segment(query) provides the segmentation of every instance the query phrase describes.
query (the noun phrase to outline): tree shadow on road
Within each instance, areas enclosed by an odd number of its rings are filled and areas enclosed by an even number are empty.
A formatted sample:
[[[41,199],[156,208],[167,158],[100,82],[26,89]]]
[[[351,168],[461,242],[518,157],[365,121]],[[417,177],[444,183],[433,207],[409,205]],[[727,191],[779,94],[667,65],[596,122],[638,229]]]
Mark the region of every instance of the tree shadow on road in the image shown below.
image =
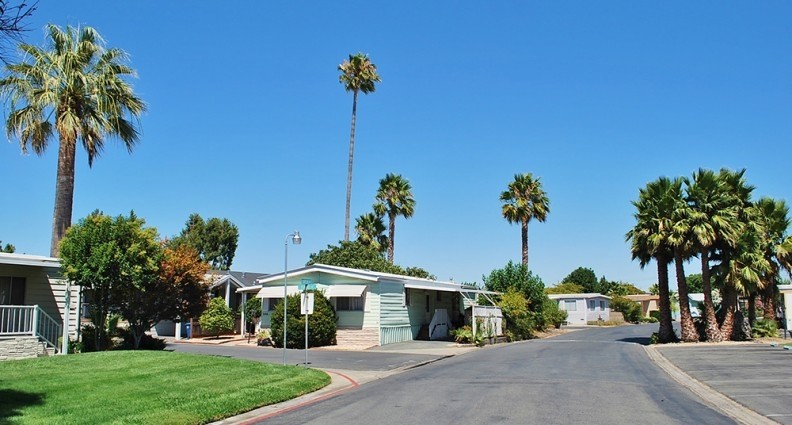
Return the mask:
[[[643,345],[650,345],[650,337],[627,337],[629,338],[624,338],[617,340],[622,342],[633,343]]]

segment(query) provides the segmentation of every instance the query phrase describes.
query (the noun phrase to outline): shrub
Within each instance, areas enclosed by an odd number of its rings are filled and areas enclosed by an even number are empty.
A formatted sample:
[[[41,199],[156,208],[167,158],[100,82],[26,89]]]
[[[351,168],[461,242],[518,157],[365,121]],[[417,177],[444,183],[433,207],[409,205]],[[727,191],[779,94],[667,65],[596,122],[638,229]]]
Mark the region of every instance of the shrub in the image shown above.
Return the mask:
[[[544,319],[544,323],[551,325],[558,329],[561,325],[565,323],[568,317],[568,313],[565,311],[560,309],[557,302],[548,298],[544,302],[542,313]]]
[[[97,351],[96,340],[97,334],[95,326],[92,324],[86,324],[82,326],[80,340],[75,346],[76,351],[84,353]],[[111,346],[111,336],[104,332],[104,340],[101,346],[106,348]]]
[[[650,344],[655,345],[659,343],[659,333],[657,332],[653,332],[650,338]]]
[[[327,298],[320,292],[315,292],[314,313],[308,316],[309,336],[308,347],[332,345],[336,343],[336,314]],[[295,294],[288,297],[287,310],[287,335],[286,348],[304,348],[305,342],[305,326],[304,315],[300,314],[301,294]],[[276,347],[283,347],[283,299],[276,304],[275,308],[271,313],[271,336],[273,343]]]
[[[640,322],[643,323],[658,323],[659,321],[659,319],[655,317],[641,317]]]
[[[776,322],[771,320],[757,320],[754,325],[752,332],[752,336],[755,338],[776,337],[778,336],[778,327]]]
[[[653,310],[649,312],[649,314],[650,318],[654,318],[655,320],[655,321],[651,323],[660,322],[660,311],[658,310]]]
[[[164,339],[156,338],[144,333],[140,339],[140,343],[138,347],[139,350],[164,350],[166,347],[166,343]],[[117,334],[123,340],[113,349],[128,350],[135,350],[133,333],[127,328],[117,328]]]
[[[226,332],[232,330],[234,326],[234,316],[232,312],[225,303],[225,299],[219,298],[213,298],[199,320],[202,332],[219,336],[221,332]]]
[[[641,308],[639,304],[624,297],[616,296],[611,299],[610,306],[613,311],[621,312],[623,314],[625,321],[636,323],[640,322],[642,315]]]
[[[466,325],[462,327],[452,330],[451,333],[457,343],[471,343],[473,340],[473,335],[471,326]]]

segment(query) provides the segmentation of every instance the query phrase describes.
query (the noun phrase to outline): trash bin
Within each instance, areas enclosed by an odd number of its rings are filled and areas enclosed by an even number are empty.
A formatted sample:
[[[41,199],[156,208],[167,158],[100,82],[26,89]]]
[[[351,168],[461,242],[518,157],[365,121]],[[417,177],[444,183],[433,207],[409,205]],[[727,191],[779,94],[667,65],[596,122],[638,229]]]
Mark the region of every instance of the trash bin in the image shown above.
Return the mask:
[[[187,322],[185,326],[186,332],[186,339],[190,339],[191,337],[191,323]]]

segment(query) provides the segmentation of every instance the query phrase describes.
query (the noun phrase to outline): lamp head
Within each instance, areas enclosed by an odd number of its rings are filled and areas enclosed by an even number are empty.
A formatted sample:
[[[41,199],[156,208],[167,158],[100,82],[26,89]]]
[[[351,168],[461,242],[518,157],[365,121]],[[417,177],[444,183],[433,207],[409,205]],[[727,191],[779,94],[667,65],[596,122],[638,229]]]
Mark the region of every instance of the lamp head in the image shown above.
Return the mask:
[[[300,245],[302,239],[299,233],[299,231],[295,231],[292,238],[293,244],[298,245]]]

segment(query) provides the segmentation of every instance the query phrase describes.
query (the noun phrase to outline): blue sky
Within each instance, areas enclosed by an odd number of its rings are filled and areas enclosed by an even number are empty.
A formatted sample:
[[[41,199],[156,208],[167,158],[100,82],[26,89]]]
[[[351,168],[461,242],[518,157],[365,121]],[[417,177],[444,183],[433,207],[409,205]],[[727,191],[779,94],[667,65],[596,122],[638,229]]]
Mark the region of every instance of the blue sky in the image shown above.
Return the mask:
[[[274,273],[283,270],[283,239],[296,228],[303,233],[303,245],[289,248],[290,267],[302,266],[310,254],[343,238],[346,164],[352,98],[338,82],[336,66],[351,52],[369,53],[383,78],[376,92],[359,100],[352,205],[353,218],[370,210],[378,180],[391,171],[410,179],[417,204],[414,218],[396,221],[395,257],[398,264],[424,267],[442,280],[481,281],[481,275],[520,258],[520,231],[501,217],[498,197],[515,173],[531,172],[540,177],[552,203],[547,223],[531,223],[529,231],[530,267],[550,286],[580,265],[612,280],[626,280],[644,288],[657,281],[653,266],[641,272],[623,239],[633,222],[631,202],[644,184],[662,175],[688,175],[698,168],[745,168],[757,194],[792,200],[789,173],[792,131],[792,4],[785,2],[472,2],[240,2],[228,7],[215,2],[41,2],[29,25],[28,43],[42,44],[45,23],[95,26],[111,46],[126,49],[139,76],[133,86],[148,105],[141,142],[130,156],[114,140],[90,170],[84,152],[78,154],[73,221],[97,209],[113,215],[134,210],[165,237],[178,233],[190,213],[231,219],[241,231],[233,269]],[[29,254],[48,254],[54,193],[57,144],[42,157],[22,155],[15,140],[0,144],[1,179],[0,239]]]

